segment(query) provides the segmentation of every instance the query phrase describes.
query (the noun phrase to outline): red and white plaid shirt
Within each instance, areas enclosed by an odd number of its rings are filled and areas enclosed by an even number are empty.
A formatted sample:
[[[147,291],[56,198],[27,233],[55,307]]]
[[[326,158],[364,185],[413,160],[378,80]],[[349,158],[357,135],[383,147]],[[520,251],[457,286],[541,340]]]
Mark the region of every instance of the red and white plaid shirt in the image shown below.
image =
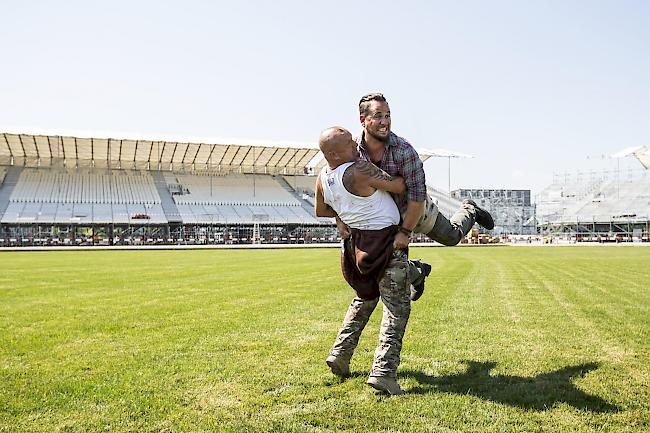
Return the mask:
[[[402,214],[406,211],[407,201],[412,201],[421,202],[426,200],[427,195],[425,173],[423,169],[423,164],[418,154],[409,142],[403,138],[391,132],[388,140],[385,144],[385,149],[381,162],[372,161],[366,148],[364,132],[357,139],[358,149],[362,159],[372,162],[380,168],[392,176],[402,176],[406,183],[407,191],[405,195],[393,196]]]

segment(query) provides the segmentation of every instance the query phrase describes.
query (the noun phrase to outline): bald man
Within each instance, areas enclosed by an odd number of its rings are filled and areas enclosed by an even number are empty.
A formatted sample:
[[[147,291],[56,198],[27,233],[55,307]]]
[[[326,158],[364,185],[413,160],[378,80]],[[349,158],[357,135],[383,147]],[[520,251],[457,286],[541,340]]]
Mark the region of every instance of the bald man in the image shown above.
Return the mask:
[[[352,138],[350,132],[340,127],[331,127],[321,133],[319,145],[328,164],[319,174],[316,184],[316,215],[320,217],[335,217],[339,223],[349,226],[350,236],[345,239],[342,252],[343,274],[357,293],[349,307],[340,330],[326,362],[334,374],[343,377],[350,376],[349,363],[361,334],[380,298],[384,306],[378,346],[375,352],[374,361],[367,383],[374,388],[391,395],[402,394],[401,389],[395,378],[399,364],[403,337],[410,313],[410,284],[424,286],[424,280],[432,268],[427,264],[408,261],[407,249],[395,248],[395,236],[399,231],[400,213],[390,193],[401,194],[407,190],[403,178],[390,176],[370,162],[360,160],[356,142]]]

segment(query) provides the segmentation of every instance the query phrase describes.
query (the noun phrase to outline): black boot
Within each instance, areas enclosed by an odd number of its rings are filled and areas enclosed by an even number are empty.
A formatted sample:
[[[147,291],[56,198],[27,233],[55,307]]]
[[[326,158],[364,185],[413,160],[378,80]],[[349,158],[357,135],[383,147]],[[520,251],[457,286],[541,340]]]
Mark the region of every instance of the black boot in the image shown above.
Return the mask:
[[[494,227],[494,221],[490,213],[483,209],[478,206],[474,201],[469,199],[465,199],[462,204],[469,204],[475,207],[475,220],[479,225],[488,230],[492,230]]]
[[[410,297],[411,301],[417,301],[422,295],[424,291],[425,287],[425,281],[426,277],[430,274],[432,267],[428,263],[422,262],[418,260],[412,260],[413,264],[420,270],[420,277],[418,277],[417,281],[414,281],[411,286],[411,292]]]

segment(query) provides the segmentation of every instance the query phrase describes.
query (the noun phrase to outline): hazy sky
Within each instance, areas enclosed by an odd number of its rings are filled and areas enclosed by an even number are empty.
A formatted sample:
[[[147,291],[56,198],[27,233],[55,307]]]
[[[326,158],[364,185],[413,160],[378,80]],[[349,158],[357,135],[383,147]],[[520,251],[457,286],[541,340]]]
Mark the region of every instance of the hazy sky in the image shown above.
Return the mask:
[[[452,187],[532,188],[536,192],[551,182],[553,173],[616,166],[616,162],[600,157],[634,145],[650,145],[650,1],[375,1],[369,2],[237,1],[128,1],[5,2],[0,3],[0,66],[0,126],[30,133],[34,128],[51,130],[112,131],[120,133],[241,138],[280,141],[316,142],[320,130],[337,123],[359,133],[357,105],[361,95],[374,91],[383,92],[390,102],[394,132],[410,140],[416,148],[446,148],[477,156],[473,159],[452,161]],[[438,159],[425,162],[428,183],[447,190],[447,161]],[[624,160],[621,168],[640,168],[636,160]]]

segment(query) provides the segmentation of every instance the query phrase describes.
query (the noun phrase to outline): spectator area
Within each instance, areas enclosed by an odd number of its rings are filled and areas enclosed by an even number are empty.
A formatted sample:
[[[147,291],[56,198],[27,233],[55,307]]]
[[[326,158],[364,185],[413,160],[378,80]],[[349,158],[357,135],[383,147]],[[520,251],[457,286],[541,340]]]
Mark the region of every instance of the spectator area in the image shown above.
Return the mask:
[[[149,173],[145,171],[136,171],[93,169],[79,169],[27,168],[22,171],[10,198],[10,202],[2,218],[2,223],[92,223],[96,224],[117,223],[143,224],[148,223],[167,223],[160,204],[160,199]]]
[[[584,182],[556,182],[550,185],[539,194],[537,201],[537,209],[538,219],[543,222],[573,222],[577,221],[588,222],[605,222],[619,219],[644,220],[650,215],[650,176],[645,175],[638,178],[630,179],[612,179]]]
[[[179,212],[184,223],[212,224],[217,223],[238,223],[249,224],[259,222],[284,224],[288,223],[305,224],[316,224],[320,222],[314,215],[313,209],[304,206],[297,193],[279,178],[268,175],[236,174],[223,176],[181,174],[167,173],[165,177]]]
[[[163,224],[168,222],[153,177],[149,171],[127,170],[40,168],[24,168],[21,173],[2,219],[3,223],[47,223],[66,224],[70,223],[117,224]],[[165,172],[163,176],[169,193],[175,204],[182,222],[188,224],[252,224],[257,223],[298,224],[316,224],[326,222],[315,217],[313,210],[295,191],[280,178],[268,175],[236,174],[217,176]],[[2,169],[0,173],[3,177],[6,170]]]

